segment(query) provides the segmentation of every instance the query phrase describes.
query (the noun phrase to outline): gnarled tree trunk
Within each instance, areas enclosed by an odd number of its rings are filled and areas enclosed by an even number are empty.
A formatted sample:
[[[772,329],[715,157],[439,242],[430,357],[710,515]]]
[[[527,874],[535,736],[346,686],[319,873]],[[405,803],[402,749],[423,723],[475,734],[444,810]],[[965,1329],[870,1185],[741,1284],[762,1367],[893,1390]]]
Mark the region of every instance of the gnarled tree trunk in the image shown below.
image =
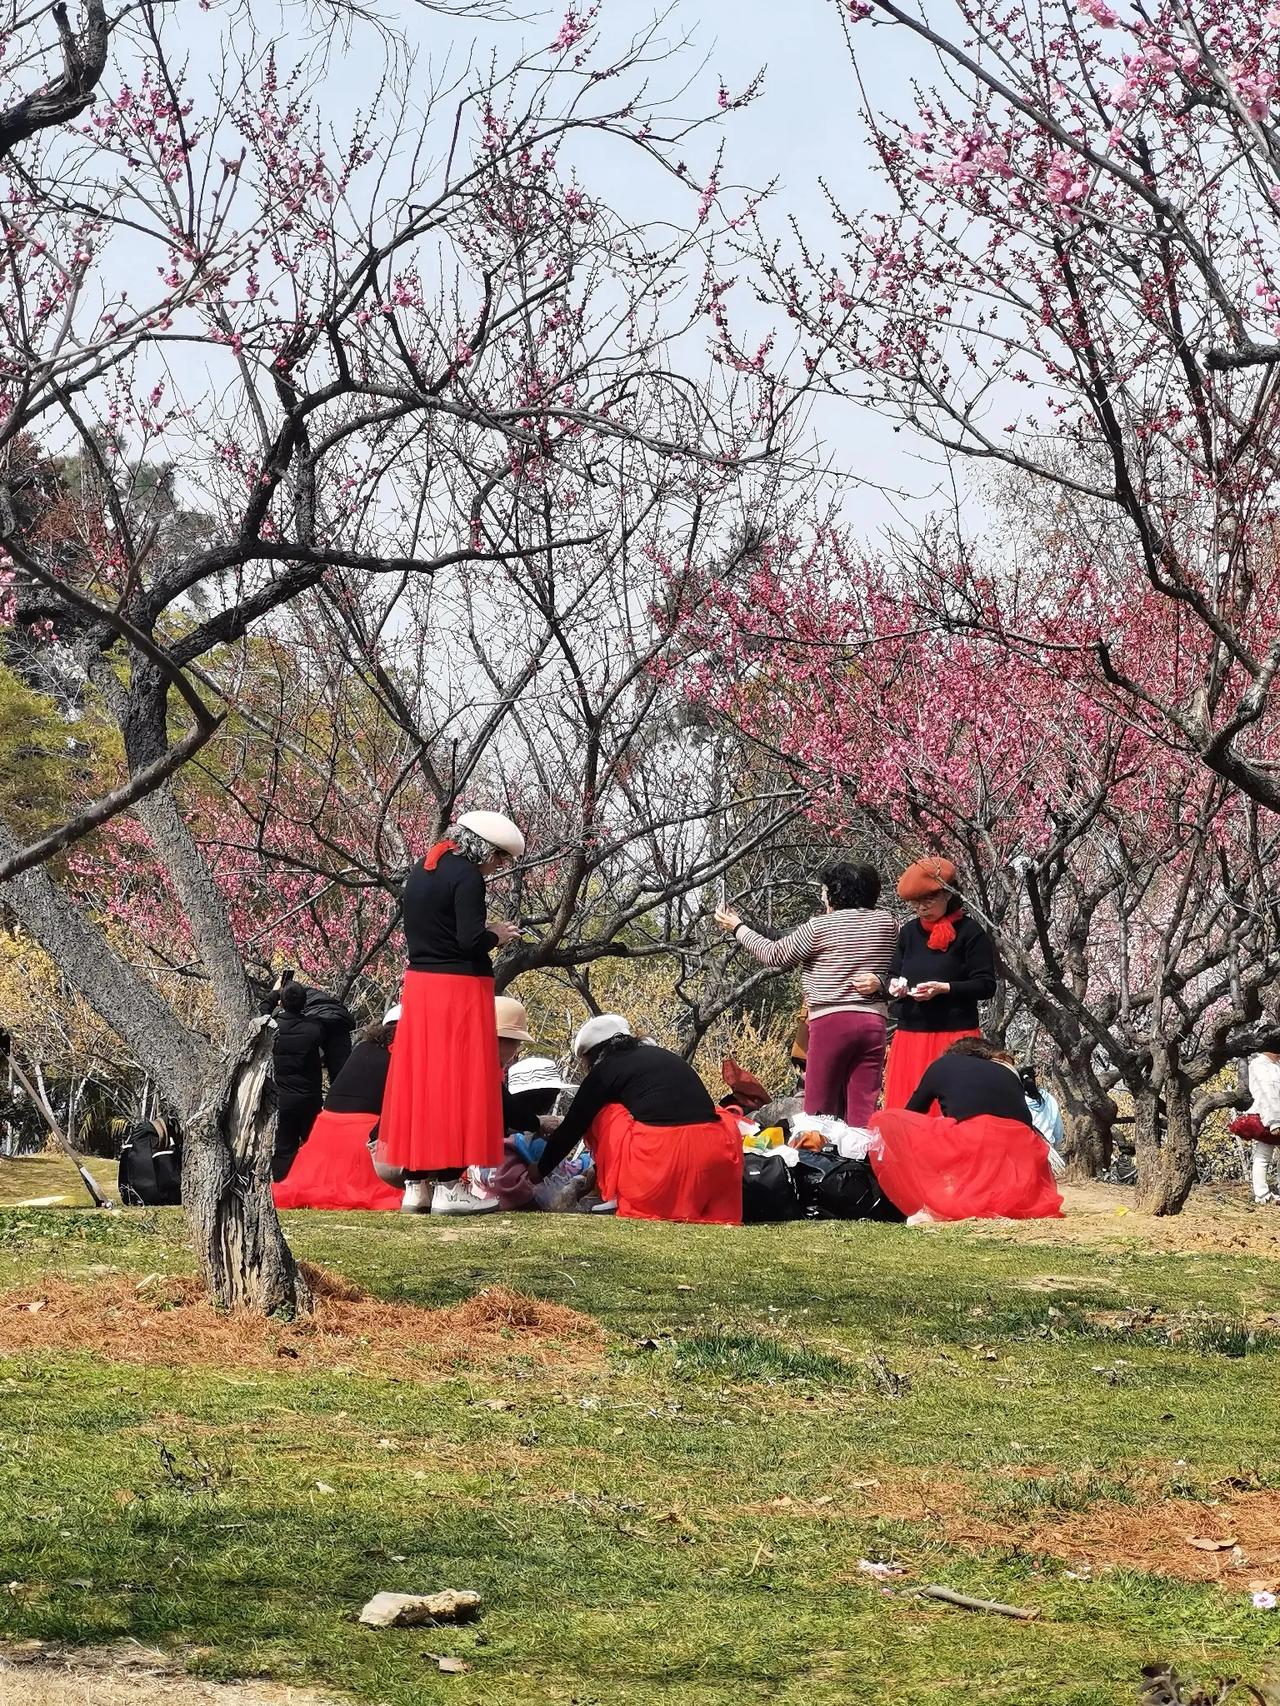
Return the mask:
[[[1152,1087],[1135,1100],[1135,1142],[1137,1169],[1137,1207],[1144,1212],[1160,1216],[1179,1213],[1196,1181],[1196,1144],[1191,1112],[1190,1087],[1172,1062],[1162,1062],[1153,1074]]]
[[[182,1175],[183,1203],[195,1255],[208,1294],[217,1307],[291,1317],[310,1308],[311,1296],[285,1239],[272,1199],[270,1167],[276,1098],[270,1076],[273,1026],[261,1018],[229,1071],[189,1121],[185,1139]]]
[[[1110,1097],[1099,1103],[1081,1096],[1064,1085],[1063,1098],[1064,1124],[1064,1153],[1068,1163],[1068,1178],[1078,1181],[1092,1179],[1110,1166],[1113,1153],[1113,1128],[1117,1109]]]

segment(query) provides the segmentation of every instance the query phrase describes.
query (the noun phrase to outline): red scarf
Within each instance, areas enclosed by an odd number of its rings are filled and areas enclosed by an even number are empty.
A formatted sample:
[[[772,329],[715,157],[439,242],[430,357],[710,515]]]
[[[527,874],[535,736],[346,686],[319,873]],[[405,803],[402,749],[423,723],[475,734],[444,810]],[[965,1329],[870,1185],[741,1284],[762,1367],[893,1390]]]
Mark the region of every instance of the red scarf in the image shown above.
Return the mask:
[[[444,839],[434,844],[425,855],[423,863],[425,871],[434,871],[440,861],[446,854],[457,851],[458,844],[452,840]]]
[[[930,925],[921,921],[921,928],[926,932],[928,948],[933,951],[944,952],[952,946],[956,938],[955,926],[964,916],[963,907],[958,907]]]

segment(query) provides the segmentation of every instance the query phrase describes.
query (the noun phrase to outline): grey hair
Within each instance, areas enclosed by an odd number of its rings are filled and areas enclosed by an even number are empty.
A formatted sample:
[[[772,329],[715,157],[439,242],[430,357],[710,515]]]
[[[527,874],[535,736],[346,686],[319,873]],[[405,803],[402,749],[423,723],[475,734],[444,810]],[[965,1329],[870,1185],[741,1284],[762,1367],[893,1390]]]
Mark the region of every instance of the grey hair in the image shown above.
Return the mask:
[[[445,833],[444,839],[455,844],[458,856],[478,865],[482,864],[501,850],[470,829],[456,824],[450,826]]]

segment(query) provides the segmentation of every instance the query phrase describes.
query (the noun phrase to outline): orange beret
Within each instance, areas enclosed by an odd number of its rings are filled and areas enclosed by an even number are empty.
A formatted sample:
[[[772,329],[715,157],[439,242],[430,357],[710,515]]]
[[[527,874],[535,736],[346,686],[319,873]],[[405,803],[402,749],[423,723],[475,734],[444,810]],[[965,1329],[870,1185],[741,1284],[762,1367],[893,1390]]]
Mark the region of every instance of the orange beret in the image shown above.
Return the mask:
[[[935,856],[919,860],[909,866],[899,879],[897,885],[898,896],[905,901],[920,900],[943,889],[955,888],[957,874],[955,864],[944,858]]]

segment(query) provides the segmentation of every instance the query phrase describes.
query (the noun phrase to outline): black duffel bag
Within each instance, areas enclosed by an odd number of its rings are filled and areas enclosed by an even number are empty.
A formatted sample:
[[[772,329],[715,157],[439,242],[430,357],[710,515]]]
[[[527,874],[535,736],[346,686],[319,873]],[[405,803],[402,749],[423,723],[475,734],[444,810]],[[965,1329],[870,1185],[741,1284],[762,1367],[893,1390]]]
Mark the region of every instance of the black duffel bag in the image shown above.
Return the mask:
[[[817,1215],[821,1218],[874,1220],[883,1222],[902,1223],[906,1217],[886,1196],[869,1162],[865,1160],[840,1160],[835,1166],[826,1171],[816,1185],[814,1199]]]
[[[793,1172],[780,1155],[748,1151],[744,1154],[743,1177],[743,1220],[746,1224],[791,1221],[801,1218],[804,1213],[793,1177]]]

